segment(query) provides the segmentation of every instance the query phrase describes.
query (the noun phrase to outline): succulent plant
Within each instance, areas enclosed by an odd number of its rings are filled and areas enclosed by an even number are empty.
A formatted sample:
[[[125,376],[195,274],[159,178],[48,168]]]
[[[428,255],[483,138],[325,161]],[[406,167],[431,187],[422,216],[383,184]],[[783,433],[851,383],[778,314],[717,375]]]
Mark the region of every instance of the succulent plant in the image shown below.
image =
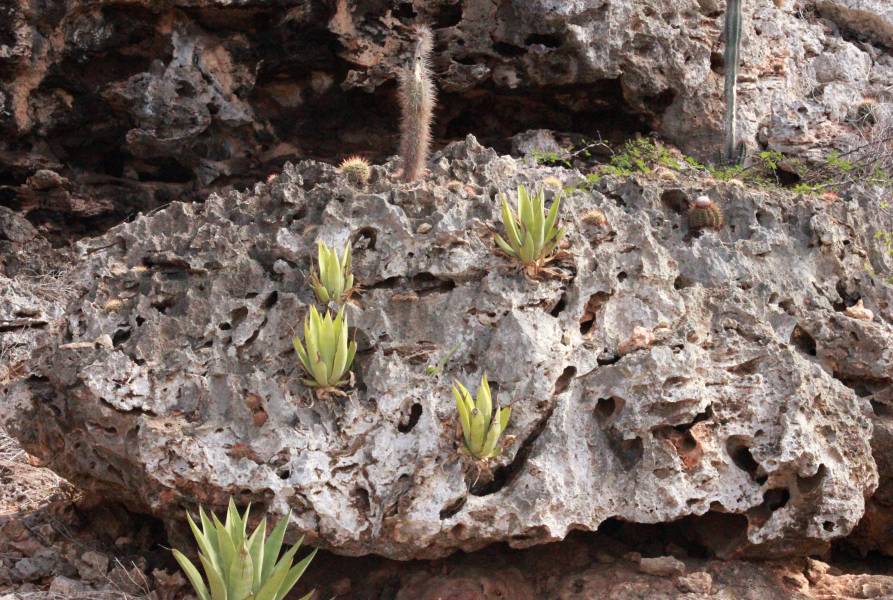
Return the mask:
[[[353,156],[344,160],[339,166],[339,171],[346,176],[349,181],[355,185],[362,186],[368,182],[371,175],[371,164],[365,159],[358,156]]]
[[[333,394],[345,395],[337,389],[350,381],[350,369],[356,353],[357,345],[355,341],[348,342],[348,324],[342,307],[334,319],[327,309],[325,317],[321,317],[315,306],[310,306],[310,312],[304,321],[304,343],[297,336],[293,340],[293,344],[304,369],[311,378],[302,380],[308,387],[317,388],[317,395]]]
[[[497,408],[494,412],[489,384],[484,373],[474,401],[469,392],[459,381],[455,381],[452,390],[456,403],[463,436],[464,449],[477,460],[485,460],[498,455],[501,450],[499,443],[500,437],[507,427],[511,412],[511,407]]]
[[[174,557],[185,573],[200,600],[282,600],[298,581],[316,554],[316,549],[298,563],[293,565],[294,556],[300,548],[303,538],[294,545],[279,559],[279,555],[290,514],[278,522],[268,538],[266,534],[266,517],[249,536],[246,530],[250,505],[241,516],[231,498],[224,524],[212,512],[210,520],[200,506],[199,510],[201,529],[187,513],[187,519],[199,549],[199,558],[204,570],[207,584],[191,561],[177,549],[172,550]],[[308,600],[312,595],[312,591],[301,599]]]
[[[582,217],[582,221],[587,224],[598,227],[604,227],[608,225],[608,221],[607,217],[603,211],[599,209],[592,209],[584,214]]]
[[[416,40],[414,39],[410,65],[400,71],[398,79],[398,98],[401,110],[401,124],[400,156],[403,160],[403,181],[410,182],[417,180],[424,172],[430,148],[432,115],[436,102],[436,92],[433,80],[431,65],[431,54],[433,47],[433,34],[428,27],[420,25],[415,27]]]
[[[311,284],[319,302],[327,305],[330,301],[341,302],[353,291],[354,280],[351,270],[351,248],[349,239],[345,244],[340,258],[336,249],[328,247],[323,241],[318,241],[318,260],[317,271],[311,274]]]
[[[726,9],[725,30],[725,51],[724,58],[725,78],[724,93],[726,101],[725,128],[725,158],[731,164],[739,162],[740,154],[737,131],[737,83],[740,61],[739,57],[741,41],[742,0],[728,0]]]
[[[560,204],[560,197],[556,198],[547,214],[545,210],[544,192],[540,190],[533,198],[522,184],[517,190],[517,213],[512,212],[505,195],[502,195],[502,217],[507,239],[496,234],[495,240],[500,249],[511,257],[519,261],[529,276],[536,276],[563,237],[565,231],[557,226],[557,217]]]
[[[695,201],[689,211],[689,227],[692,229],[698,229],[707,228],[719,230],[724,226],[724,214],[720,207],[712,200],[706,196],[700,196]]]

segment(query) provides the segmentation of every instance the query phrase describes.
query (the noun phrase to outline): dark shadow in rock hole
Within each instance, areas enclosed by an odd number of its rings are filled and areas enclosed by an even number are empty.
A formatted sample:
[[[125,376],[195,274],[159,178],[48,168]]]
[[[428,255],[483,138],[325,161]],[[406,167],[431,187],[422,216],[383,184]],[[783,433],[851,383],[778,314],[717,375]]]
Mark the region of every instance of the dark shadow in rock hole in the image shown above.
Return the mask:
[[[669,209],[679,214],[687,214],[689,207],[689,203],[688,196],[684,190],[676,188],[663,191],[661,195],[661,202]]]
[[[630,471],[641,461],[644,454],[644,443],[641,437],[637,436],[631,439],[626,439],[621,432],[612,426],[604,431],[609,448],[625,470]]]
[[[597,421],[601,427],[605,427],[619,415],[625,404],[625,400],[618,397],[612,397],[608,398],[598,398],[594,412]]]
[[[754,458],[750,450],[750,441],[746,438],[742,436],[731,436],[726,442],[726,448],[729,455],[734,464],[740,469],[746,472],[756,483],[761,484],[766,481],[767,476],[763,470]]]
[[[567,305],[567,292],[563,292],[559,299],[549,311],[548,311],[551,316],[558,318],[565,309]]]
[[[790,336],[789,343],[802,353],[806,355],[814,357],[817,356],[817,345],[815,339],[802,327],[799,324],[794,327]]]
[[[464,506],[467,500],[467,496],[463,496],[450,503],[443,507],[439,513],[439,517],[442,521],[450,518],[457,514]]]
[[[608,292],[596,292],[590,296],[584,309],[580,324],[580,333],[585,336],[591,333],[596,323],[597,317],[602,308],[610,298],[612,294]]]
[[[821,464],[814,475],[806,477],[798,475],[796,479],[797,489],[800,494],[804,495],[812,493],[820,487],[828,472],[827,467],[823,464]]]
[[[553,391],[553,396],[557,396],[566,391],[577,372],[576,366],[569,366],[564,369],[562,373],[556,381]]]
[[[410,413],[405,421],[402,420],[398,425],[398,431],[401,433],[409,433],[415,426],[418,422],[422,414],[423,410],[420,403],[413,403],[410,409]]]

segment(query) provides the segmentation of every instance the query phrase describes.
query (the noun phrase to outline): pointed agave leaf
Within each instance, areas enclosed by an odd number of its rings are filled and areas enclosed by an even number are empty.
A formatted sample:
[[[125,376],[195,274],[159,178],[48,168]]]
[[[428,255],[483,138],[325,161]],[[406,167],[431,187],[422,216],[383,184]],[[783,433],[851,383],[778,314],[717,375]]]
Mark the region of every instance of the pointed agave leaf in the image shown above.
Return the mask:
[[[488,424],[484,421],[483,414],[475,407],[471,412],[471,435],[470,433],[471,443],[469,449],[473,455],[480,458],[480,453],[484,443]]]
[[[261,576],[262,572],[264,544],[264,539],[266,535],[266,517],[264,517],[250,537],[247,543],[253,567],[252,591],[255,591],[259,589],[262,581]]]
[[[531,215],[531,234],[534,241],[534,247],[536,253],[542,248],[545,235],[544,224],[545,224],[544,203],[544,194],[541,190],[534,198],[532,202]]]
[[[321,281],[325,284],[326,278],[326,256],[327,246],[321,241],[317,241],[317,248],[318,252],[317,255],[317,265]]]
[[[315,374],[314,369],[316,364],[319,360],[319,340],[318,336],[319,326],[319,316],[314,306],[311,306],[310,314],[305,321],[305,333],[304,342],[309,363],[311,368],[310,370],[311,374]]]
[[[202,525],[202,531],[205,535],[210,545],[213,550],[212,555],[215,562],[219,559],[219,549],[217,536],[212,521],[207,516],[202,507],[200,505],[199,510],[199,514]]]
[[[227,597],[236,600],[248,599],[252,591],[253,577],[253,566],[248,546],[243,538],[236,550],[236,554],[233,562],[228,574],[227,585]]]
[[[349,350],[348,343],[348,329],[345,322],[339,329],[335,355],[333,363],[332,373],[331,375],[333,379],[340,380],[346,369]]]
[[[200,600],[212,600],[207,588],[198,571],[188,558],[175,548],[172,552],[176,560],[185,573]]]
[[[207,556],[212,565],[216,568],[218,567],[216,560],[216,551],[214,547],[211,543],[208,536],[202,531],[201,531],[187,512],[187,521],[192,532],[195,538],[201,554]]]
[[[521,185],[518,189],[518,215],[520,223],[524,228],[529,229],[531,221],[531,208],[529,195],[525,186]]]
[[[219,521],[216,514],[211,514],[217,536],[218,542],[219,560],[218,565],[222,574],[226,574],[230,571],[236,550],[231,537],[225,525]]]
[[[349,273],[351,269],[352,263],[352,248],[349,238],[345,243],[342,252],[341,267],[344,272]]]
[[[273,568],[270,574],[259,591],[255,595],[255,600],[274,600],[292,565],[294,555],[300,547],[297,543],[283,555]]]
[[[484,419],[485,423],[489,424],[492,416],[492,402],[488,380],[484,372],[477,394],[475,406],[481,413]]]
[[[345,371],[349,371],[353,363],[357,349],[357,345],[356,341],[351,341],[348,348],[348,357],[346,363]]]
[[[561,201],[561,197],[559,195],[554,201],[551,206],[544,226],[546,234],[545,241],[547,242],[557,235],[559,230],[556,229],[555,226]]]
[[[303,345],[298,337],[293,338],[293,345],[299,357],[299,359],[302,365],[307,372],[312,374],[311,368],[307,353]]]
[[[282,600],[296,584],[300,578],[304,573],[316,554],[317,550],[315,548],[311,553],[297,564],[292,567],[289,571],[281,585],[277,594],[275,600]]]
[[[311,365],[312,367],[312,373],[314,380],[318,386],[329,386],[329,373],[326,365],[318,355],[315,360]]]
[[[315,273],[312,278],[312,286],[314,290],[315,294],[317,298],[321,303],[326,304],[330,301],[330,297],[326,288],[319,280]]]
[[[529,264],[535,262],[536,258],[535,243],[530,232],[528,230],[525,234],[525,238],[524,243],[519,253],[520,259],[523,264]]]
[[[290,512],[278,522],[266,541],[264,549],[264,557],[261,578],[264,582],[267,580],[272,572],[278,558],[288,523],[290,519]]]
[[[240,515],[232,497],[230,497],[227,512],[225,525],[231,537],[234,547],[238,548],[244,540],[246,527],[246,523]],[[245,514],[245,519],[247,518],[250,505]]]
[[[489,429],[484,443],[481,450],[481,458],[488,458],[493,455],[499,438],[502,432],[502,430],[499,420],[492,422]]]
[[[221,573],[213,567],[208,558],[200,553],[199,558],[205,571],[209,586],[211,595],[211,600],[227,600],[228,596],[226,586]]]
[[[508,255],[513,257],[517,257],[517,253],[502,237],[495,233],[494,239],[498,246]]]
[[[331,314],[328,310],[325,315],[322,321],[322,325],[320,330],[319,347],[322,362],[327,366],[327,370],[331,375],[331,367],[334,361],[335,349],[335,338],[334,325]]]
[[[333,248],[329,254],[328,261],[330,284],[330,289],[336,299],[340,297],[343,292],[344,286],[344,277],[338,258],[337,253]]]
[[[511,407],[504,407],[499,409],[497,417],[496,417],[499,423],[502,430],[504,431],[507,427],[512,410]]]
[[[512,213],[506,198],[503,195],[502,202],[502,216],[508,242],[511,248],[518,249],[521,245],[521,239],[515,223],[515,218]]]
[[[469,434],[471,426],[470,419],[470,413],[456,383],[452,388],[452,392],[455,399],[464,441],[466,446],[470,448],[470,441]]]

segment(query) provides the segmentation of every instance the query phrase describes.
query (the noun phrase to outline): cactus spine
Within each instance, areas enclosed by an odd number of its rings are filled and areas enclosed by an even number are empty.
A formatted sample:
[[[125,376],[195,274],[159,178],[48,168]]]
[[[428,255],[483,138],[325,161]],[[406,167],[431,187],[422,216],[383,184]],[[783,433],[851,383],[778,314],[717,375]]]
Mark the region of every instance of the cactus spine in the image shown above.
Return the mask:
[[[726,9],[725,32],[725,97],[726,103],[725,126],[725,158],[730,163],[738,163],[738,143],[736,125],[737,101],[737,84],[741,35],[742,7],[742,0],[728,0]]]
[[[431,74],[430,57],[433,45],[432,31],[427,26],[417,26],[411,65],[401,71],[399,78],[399,99],[401,110],[401,131],[400,154],[403,160],[403,181],[410,182],[416,180],[424,173],[430,147],[432,115],[436,100],[435,89]]]

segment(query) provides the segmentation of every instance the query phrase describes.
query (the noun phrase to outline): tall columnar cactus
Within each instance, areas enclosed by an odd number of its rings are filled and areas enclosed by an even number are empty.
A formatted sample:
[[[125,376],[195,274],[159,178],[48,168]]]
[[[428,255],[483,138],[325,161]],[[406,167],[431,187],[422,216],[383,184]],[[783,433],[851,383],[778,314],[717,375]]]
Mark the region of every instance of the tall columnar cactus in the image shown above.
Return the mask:
[[[725,127],[725,158],[730,163],[738,162],[738,143],[736,125],[737,103],[737,84],[741,35],[742,7],[742,0],[727,0],[725,28],[725,94],[726,104]]]
[[[411,64],[401,71],[399,78],[399,90],[398,94],[401,111],[401,131],[400,154],[403,160],[403,181],[410,182],[416,180],[424,173],[430,147],[431,135],[430,131],[433,112],[436,101],[436,94],[431,72],[430,57],[433,46],[433,36],[431,30],[424,26],[417,26]]]

